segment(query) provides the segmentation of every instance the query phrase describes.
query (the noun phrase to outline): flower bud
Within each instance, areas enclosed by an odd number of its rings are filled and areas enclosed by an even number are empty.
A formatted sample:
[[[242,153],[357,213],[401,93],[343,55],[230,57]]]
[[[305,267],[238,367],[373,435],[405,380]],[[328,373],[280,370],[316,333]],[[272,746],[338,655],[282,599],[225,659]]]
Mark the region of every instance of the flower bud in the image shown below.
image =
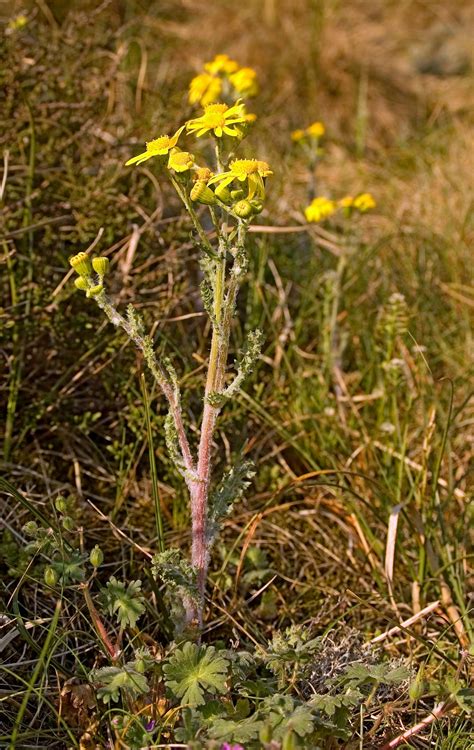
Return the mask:
[[[83,291],[87,291],[89,285],[85,277],[79,276],[74,280],[74,284],[77,289]]]
[[[95,568],[99,568],[102,563],[104,559],[104,555],[101,549],[98,545],[95,545],[91,551],[89,557],[91,565]]]
[[[239,217],[244,219],[250,217],[253,213],[252,206],[248,200],[241,200],[236,203],[232,208],[234,213]]]
[[[207,185],[205,181],[200,180],[195,183],[190,192],[190,197],[192,201],[208,205],[212,205],[217,203],[215,195],[213,191]]]
[[[73,269],[81,276],[89,277],[91,273],[92,269],[91,262],[89,256],[85,252],[81,252],[69,258],[69,262]]]
[[[234,201],[238,201],[244,198],[244,190],[240,189],[235,189],[237,190],[231,190],[230,193],[231,197]]]
[[[68,531],[72,531],[74,528],[74,520],[69,516],[64,516],[62,520],[62,524],[64,528]]]
[[[220,201],[228,205],[232,203],[231,195],[229,190],[226,185],[219,184],[215,189],[215,194]]]
[[[272,737],[273,733],[272,730],[271,725],[267,724],[264,724],[261,728],[259,732],[259,739],[261,743],[269,743],[272,741]]]
[[[252,200],[251,199],[250,204],[252,208],[252,212],[255,214],[258,214],[262,212],[264,205],[263,201],[256,200]]]
[[[67,512],[67,503],[66,499],[62,496],[58,496],[55,501],[55,507],[58,512],[63,514]]]
[[[290,730],[286,732],[281,746],[281,750],[297,750],[297,746],[298,748],[296,737],[294,732],[290,728]]]
[[[47,586],[51,587],[55,586],[58,580],[58,576],[55,570],[51,567],[47,567],[44,572],[44,580]]]
[[[22,527],[22,529],[23,533],[27,536],[32,537],[36,536],[37,530],[38,532],[38,527],[37,523],[33,520],[28,522]]]
[[[91,297],[95,297],[99,295],[103,292],[104,288],[102,284],[98,284],[88,289],[86,296],[90,298]]]
[[[110,265],[110,260],[106,257],[97,257],[92,260],[92,265],[94,270],[100,277],[104,277],[107,273],[109,269]]]

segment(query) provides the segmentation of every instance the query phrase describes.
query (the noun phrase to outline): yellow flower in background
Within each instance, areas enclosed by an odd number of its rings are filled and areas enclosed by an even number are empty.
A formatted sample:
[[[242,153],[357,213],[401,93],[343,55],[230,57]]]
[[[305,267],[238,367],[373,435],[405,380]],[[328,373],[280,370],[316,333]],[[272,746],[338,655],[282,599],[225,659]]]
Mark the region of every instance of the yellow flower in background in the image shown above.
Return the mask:
[[[194,166],[195,160],[194,155],[189,152],[185,151],[181,151],[178,149],[173,149],[170,153],[168,163],[168,168],[180,173],[188,171]]]
[[[316,121],[306,128],[306,133],[311,137],[319,139],[323,136],[325,132],[325,128],[322,122]]]
[[[362,193],[356,197],[353,201],[353,207],[363,213],[375,207],[376,203],[373,197],[370,193]]]
[[[346,196],[340,200],[338,205],[344,208],[349,208],[353,207],[354,202],[354,198],[351,196]]]
[[[298,142],[302,140],[305,136],[305,131],[302,129],[296,129],[298,130],[294,130],[291,134],[291,137],[294,142]]]
[[[311,204],[304,209],[305,217],[308,222],[318,222],[330,216],[336,212],[337,208],[337,204],[333,201],[324,197],[318,197],[313,200]]]
[[[176,146],[180,135],[185,126],[181,126],[173,136],[165,135],[146,143],[146,151],[128,160],[125,165],[137,164],[138,165],[147,160],[155,156],[163,156],[168,155],[169,151]]]
[[[189,120],[186,124],[187,131],[193,133],[198,137],[212,131],[215,136],[220,138],[225,134],[230,136],[239,138],[243,137],[243,132],[237,125],[249,123],[249,116],[245,111],[245,107],[240,101],[231,107],[223,103],[218,103],[207,105],[204,109],[204,114],[197,118]]]
[[[238,70],[239,66],[237,62],[229,58],[228,54],[221,54],[215,56],[214,60],[205,63],[204,67],[207,72],[213,75],[224,74],[231,74]]]
[[[20,30],[26,26],[28,22],[28,17],[23,13],[21,13],[16,16],[10,19],[6,27],[5,33],[8,35]]]
[[[291,137],[294,142],[299,142],[305,139],[310,139],[319,140],[324,135],[325,131],[325,127],[322,122],[316,121],[304,129],[296,129],[291,133]]]
[[[209,184],[220,183],[220,189],[223,190],[235,180],[242,182],[247,182],[249,190],[247,198],[251,199],[256,195],[262,198],[264,197],[264,183],[263,179],[273,174],[268,164],[264,161],[253,159],[241,159],[231,162],[229,170],[219,174],[210,179]]]
[[[229,75],[229,80],[236,91],[244,96],[251,97],[255,96],[258,92],[257,75],[255,70],[249,67],[244,67]]]
[[[190,104],[200,103],[203,107],[218,100],[220,97],[222,90],[222,79],[208,73],[202,73],[193,78],[190,84],[188,99]]]

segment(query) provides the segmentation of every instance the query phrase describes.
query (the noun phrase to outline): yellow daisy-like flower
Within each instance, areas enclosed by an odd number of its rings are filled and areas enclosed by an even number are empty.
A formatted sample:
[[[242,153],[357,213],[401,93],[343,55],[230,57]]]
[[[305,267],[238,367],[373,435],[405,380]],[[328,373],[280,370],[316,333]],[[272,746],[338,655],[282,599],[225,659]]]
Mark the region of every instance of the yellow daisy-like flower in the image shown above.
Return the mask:
[[[325,134],[325,128],[322,122],[316,121],[306,128],[306,133],[310,136],[314,138],[320,138]]]
[[[375,207],[376,203],[373,197],[370,193],[362,193],[355,198],[352,205],[358,210],[363,213]]]
[[[255,96],[258,92],[257,75],[255,70],[249,67],[244,67],[229,76],[230,82],[236,91],[244,96],[251,97]]]
[[[330,216],[336,212],[337,208],[337,204],[333,201],[324,197],[318,197],[313,200],[311,204],[304,209],[305,217],[308,222],[318,222]]]
[[[214,60],[207,62],[204,66],[205,70],[213,75],[217,75],[221,73],[226,74],[231,74],[238,70],[238,63],[230,58],[227,54],[221,54],[215,56]]]
[[[243,132],[237,125],[249,122],[249,116],[245,111],[244,105],[240,101],[231,107],[223,103],[218,103],[207,105],[204,109],[204,114],[197,118],[189,120],[186,124],[187,131],[193,133],[198,137],[212,131],[216,137],[220,138],[225,134],[230,136],[239,138],[243,137]]]
[[[155,156],[163,156],[168,155],[169,151],[176,146],[180,135],[185,126],[181,126],[173,136],[165,135],[146,143],[146,151],[138,155],[133,157],[126,162],[126,166],[133,164],[139,164]]]
[[[178,149],[174,149],[169,153],[168,168],[180,173],[188,171],[194,166],[195,160],[194,155],[186,151],[181,151]]]
[[[242,159],[231,162],[229,170],[219,174],[210,179],[209,184],[220,183],[220,190],[224,189],[235,180],[242,182],[247,182],[249,190],[248,199],[252,199],[256,195],[262,198],[264,197],[264,183],[263,179],[273,174],[272,170],[266,162],[254,159]]]
[[[188,100],[190,104],[200,103],[203,107],[218,100],[222,91],[222,79],[208,73],[203,73],[194,77],[190,83],[189,90]]]

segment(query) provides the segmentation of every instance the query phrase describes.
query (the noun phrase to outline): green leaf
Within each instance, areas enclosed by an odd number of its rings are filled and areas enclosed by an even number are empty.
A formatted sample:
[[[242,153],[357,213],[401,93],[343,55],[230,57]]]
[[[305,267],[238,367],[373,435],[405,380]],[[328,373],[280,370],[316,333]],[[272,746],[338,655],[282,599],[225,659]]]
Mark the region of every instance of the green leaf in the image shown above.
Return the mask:
[[[196,600],[198,597],[198,592],[196,582],[196,575],[195,571],[191,565],[183,556],[179,549],[173,548],[155,555],[152,560],[152,572],[155,577],[160,577],[165,584],[171,588],[185,591],[192,598]]]
[[[301,704],[295,706],[295,701],[289,696],[280,695],[276,694],[264,700],[262,710],[266,711],[270,725],[272,726],[275,739],[281,739],[289,730],[293,730],[298,736],[303,737],[313,732],[314,720],[311,710],[307,705]]]
[[[223,719],[216,719],[213,723],[209,731],[209,736],[214,739],[223,741],[224,740],[235,742],[248,742],[257,738],[262,724],[263,723],[256,718],[256,714],[245,719],[239,721]]]
[[[224,476],[220,484],[212,494],[209,501],[208,530],[208,543],[211,544],[215,539],[219,531],[221,522],[224,517],[229,514],[234,504],[243,497],[244,492],[249,485],[251,478],[255,475],[254,464],[250,461],[245,461],[230,469]]]
[[[194,643],[186,642],[183,647],[177,649],[163,668],[166,685],[176,697],[180,700],[183,705],[197,706],[205,703],[205,692],[222,694],[227,691],[226,685],[228,661],[217,653],[214,647],[199,646]]]
[[[126,665],[123,667],[107,667],[93,671],[90,676],[94,686],[99,685],[97,692],[98,697],[102,699],[104,703],[117,702],[119,701],[121,691],[125,690],[129,692],[134,698],[141,694],[149,692],[149,688],[146,677],[142,674],[133,669],[131,665]]]
[[[102,599],[106,608],[111,615],[115,614],[122,628],[128,626],[134,628],[139,618],[145,610],[144,598],[141,594],[141,581],[139,580],[130,582],[127,587],[125,583],[118,581],[113,575],[107,583],[107,590],[102,591]]]

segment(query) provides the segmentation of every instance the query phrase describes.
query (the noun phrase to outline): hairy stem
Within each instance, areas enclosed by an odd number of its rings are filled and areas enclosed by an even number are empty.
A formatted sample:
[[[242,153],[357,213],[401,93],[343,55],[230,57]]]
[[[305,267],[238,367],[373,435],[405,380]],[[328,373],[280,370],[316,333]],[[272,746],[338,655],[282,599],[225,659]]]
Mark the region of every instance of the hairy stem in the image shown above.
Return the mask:
[[[180,402],[167,375],[158,361],[149,340],[141,335],[115,308],[105,294],[104,292],[95,298],[98,305],[105,313],[112,324],[122,328],[142,352],[150,370],[168,402],[171,414],[175,425],[183,463],[187,473],[185,478],[190,489],[195,480],[196,470],[195,463],[193,458],[184,426]]]

